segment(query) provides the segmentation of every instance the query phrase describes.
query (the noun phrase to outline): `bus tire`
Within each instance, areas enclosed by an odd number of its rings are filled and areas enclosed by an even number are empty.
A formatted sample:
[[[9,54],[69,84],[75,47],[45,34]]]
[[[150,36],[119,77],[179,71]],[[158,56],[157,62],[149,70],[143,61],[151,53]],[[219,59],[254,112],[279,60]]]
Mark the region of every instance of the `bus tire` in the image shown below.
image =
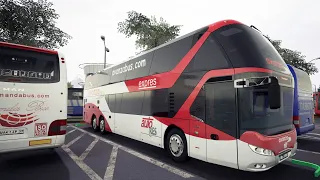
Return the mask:
[[[101,117],[99,121],[99,126],[100,132],[101,134],[105,134],[106,133],[105,126],[105,121],[103,117]]]
[[[187,143],[186,138],[183,132],[180,130],[176,128],[172,129],[171,129],[167,135],[166,138],[165,144],[167,152],[175,162],[183,162],[188,160]]]
[[[92,119],[92,123],[91,121],[92,128],[95,132],[99,130],[99,128],[97,124],[97,120],[96,116],[93,116]]]

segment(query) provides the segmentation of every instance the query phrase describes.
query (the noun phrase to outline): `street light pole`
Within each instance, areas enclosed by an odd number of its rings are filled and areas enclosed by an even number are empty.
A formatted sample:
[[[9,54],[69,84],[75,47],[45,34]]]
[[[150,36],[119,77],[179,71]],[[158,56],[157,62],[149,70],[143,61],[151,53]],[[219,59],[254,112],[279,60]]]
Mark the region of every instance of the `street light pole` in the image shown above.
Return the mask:
[[[109,50],[106,46],[105,41],[105,36],[102,35],[101,38],[104,43],[104,70],[106,67],[106,52],[109,52]]]

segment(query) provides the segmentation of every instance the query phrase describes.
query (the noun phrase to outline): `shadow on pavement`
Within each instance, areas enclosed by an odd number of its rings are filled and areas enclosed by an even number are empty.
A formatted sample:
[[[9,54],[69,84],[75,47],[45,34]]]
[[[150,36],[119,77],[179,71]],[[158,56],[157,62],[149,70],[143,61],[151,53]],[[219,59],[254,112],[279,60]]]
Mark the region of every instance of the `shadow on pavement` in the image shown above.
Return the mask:
[[[53,150],[47,149],[42,150],[37,150],[31,151],[19,152],[0,154],[0,179],[7,180],[25,179],[27,180],[31,179],[36,180],[69,180],[69,173],[68,169],[63,162],[59,155]]]
[[[206,179],[225,180],[236,180],[243,179],[247,180],[249,179],[270,180],[270,178],[283,179],[305,179],[303,180],[316,179],[313,175],[313,170],[292,165],[288,163],[284,163],[280,164],[266,172],[254,173],[237,170],[216,165],[193,159],[191,159],[185,163],[176,163],[172,161],[164,151],[163,149],[155,147],[124,137],[114,134],[107,134],[102,136],[98,133],[94,133],[90,127],[84,127],[83,129],[87,131],[95,134],[105,138],[119,144],[132,149],[168,164],[179,168],[195,175]]]

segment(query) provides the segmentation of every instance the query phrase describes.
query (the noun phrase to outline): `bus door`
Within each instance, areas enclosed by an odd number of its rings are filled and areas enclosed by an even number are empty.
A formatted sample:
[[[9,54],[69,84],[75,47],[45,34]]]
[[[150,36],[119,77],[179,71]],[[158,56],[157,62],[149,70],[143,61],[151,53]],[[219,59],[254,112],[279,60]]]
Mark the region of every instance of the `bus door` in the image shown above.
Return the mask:
[[[238,168],[237,155],[237,142],[236,138],[237,130],[237,125],[236,94],[236,90],[234,87],[233,81],[224,82],[206,83],[204,88],[206,97],[205,104],[205,123],[207,124],[206,128],[207,146],[207,162],[214,163],[234,168]]]

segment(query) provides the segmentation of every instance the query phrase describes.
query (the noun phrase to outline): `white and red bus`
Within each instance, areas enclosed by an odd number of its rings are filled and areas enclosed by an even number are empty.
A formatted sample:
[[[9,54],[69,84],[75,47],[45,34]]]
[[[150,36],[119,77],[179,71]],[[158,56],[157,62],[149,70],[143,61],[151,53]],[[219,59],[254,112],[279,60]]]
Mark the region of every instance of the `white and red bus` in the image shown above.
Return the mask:
[[[292,121],[293,107],[293,78],[284,61],[269,41],[258,30],[233,20],[223,20],[202,28],[145,52],[125,62],[107,68],[86,78],[84,94],[84,121],[92,125],[93,129],[104,133],[108,131],[165,149],[175,161],[181,162],[191,157],[208,162],[247,171],[262,171],[267,170],[295,154],[297,146],[297,135]]]
[[[15,44],[0,42],[0,135],[0,153],[5,152],[12,152],[16,151],[46,148],[52,149],[63,145],[65,141],[67,112],[67,71],[64,56],[56,51],[43,49]]]

